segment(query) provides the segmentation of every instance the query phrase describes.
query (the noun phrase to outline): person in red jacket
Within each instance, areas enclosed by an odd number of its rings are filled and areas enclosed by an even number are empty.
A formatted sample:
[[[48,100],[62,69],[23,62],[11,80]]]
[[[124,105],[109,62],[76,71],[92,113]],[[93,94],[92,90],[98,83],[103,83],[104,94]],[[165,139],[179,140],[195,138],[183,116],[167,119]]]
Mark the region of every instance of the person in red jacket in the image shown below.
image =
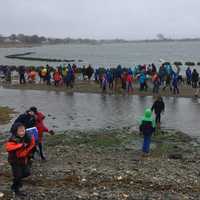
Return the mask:
[[[17,195],[24,195],[19,190],[22,185],[22,179],[26,177],[30,176],[30,169],[31,163],[30,158],[32,151],[33,150],[35,146],[35,142],[34,137],[33,137],[27,133],[26,134],[25,126],[21,123],[16,123],[12,130],[12,135],[10,139],[6,142],[5,146],[8,153],[8,160],[10,164],[12,169],[13,179],[13,183],[11,187],[11,190]]]
[[[53,75],[54,83],[55,86],[59,86],[60,80],[61,82],[62,77],[58,69],[57,68]]]
[[[38,136],[39,142],[38,140],[39,153],[42,160],[46,160],[46,159],[43,153],[43,148],[42,144],[43,140],[43,133],[46,132],[52,134],[50,135],[54,135],[54,131],[53,130],[49,130],[45,125],[44,123],[45,115],[41,112],[38,111],[36,107],[31,107],[30,110],[33,111],[36,117],[36,127],[38,131]]]

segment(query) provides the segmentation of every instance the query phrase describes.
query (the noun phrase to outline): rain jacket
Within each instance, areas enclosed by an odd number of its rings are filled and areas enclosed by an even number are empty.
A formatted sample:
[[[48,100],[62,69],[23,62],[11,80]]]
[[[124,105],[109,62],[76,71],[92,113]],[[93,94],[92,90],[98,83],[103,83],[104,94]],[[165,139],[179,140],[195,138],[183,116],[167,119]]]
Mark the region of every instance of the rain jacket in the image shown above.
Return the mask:
[[[37,112],[36,115],[36,128],[38,129],[39,143],[43,142],[42,141],[44,131],[45,132],[49,132],[49,130],[44,124],[45,115],[41,112]]]
[[[32,152],[32,151],[35,146],[35,142],[34,137],[32,137],[26,133],[24,137],[22,138],[19,137],[15,134],[12,135],[10,139],[6,142],[5,147],[8,153],[8,160],[10,164],[21,164],[26,165],[28,161],[29,157]]]
[[[140,127],[139,128],[141,132],[145,135],[146,134],[153,134],[151,133],[155,132],[155,119],[153,118],[151,109],[146,109],[144,113],[144,115],[141,119],[140,123]]]
[[[54,81],[60,81],[62,79],[60,73],[56,71],[55,73],[54,71],[53,77]]]

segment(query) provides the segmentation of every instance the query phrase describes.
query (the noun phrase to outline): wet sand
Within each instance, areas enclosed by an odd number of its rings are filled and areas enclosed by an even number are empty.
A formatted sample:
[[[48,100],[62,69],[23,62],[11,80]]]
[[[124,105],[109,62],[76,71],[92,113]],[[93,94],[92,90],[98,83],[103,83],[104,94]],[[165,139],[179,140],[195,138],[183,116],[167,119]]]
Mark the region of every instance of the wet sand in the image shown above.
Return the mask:
[[[72,93],[70,92],[87,93],[102,93],[102,89],[101,89],[99,84],[94,81],[76,81],[76,82],[73,89],[63,86],[56,87],[52,85],[48,86],[44,84],[28,84],[22,85],[16,84],[16,83],[11,85],[9,84],[0,84],[3,87],[7,89],[11,89],[30,90],[36,90],[55,91],[62,91]],[[195,97],[195,91],[197,91],[190,86],[185,85],[181,85],[180,88],[180,94],[175,95],[167,88],[164,92],[161,88],[159,94],[163,96],[170,97],[184,97],[191,98]],[[139,84],[133,84],[134,91],[128,95],[148,96],[154,96],[152,92],[152,86],[150,83],[148,91],[140,91],[139,88]],[[118,90],[109,90],[108,88],[106,92],[103,93],[108,94],[128,94],[122,90],[119,85]]]

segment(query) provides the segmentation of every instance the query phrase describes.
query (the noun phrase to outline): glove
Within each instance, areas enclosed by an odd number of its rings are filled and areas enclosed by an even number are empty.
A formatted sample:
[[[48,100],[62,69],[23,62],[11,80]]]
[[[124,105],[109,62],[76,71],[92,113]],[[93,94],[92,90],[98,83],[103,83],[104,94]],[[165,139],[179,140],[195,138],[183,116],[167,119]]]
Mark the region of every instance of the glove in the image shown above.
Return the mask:
[[[51,130],[48,132],[52,135],[54,135],[56,133],[52,130]]]
[[[23,143],[23,147],[25,148],[29,146],[28,145],[27,143]]]

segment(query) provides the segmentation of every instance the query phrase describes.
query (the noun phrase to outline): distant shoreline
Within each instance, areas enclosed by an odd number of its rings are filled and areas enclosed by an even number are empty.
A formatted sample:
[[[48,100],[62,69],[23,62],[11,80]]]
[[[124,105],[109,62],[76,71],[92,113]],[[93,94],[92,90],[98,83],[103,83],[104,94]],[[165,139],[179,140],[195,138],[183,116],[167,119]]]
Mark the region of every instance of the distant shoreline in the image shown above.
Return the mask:
[[[173,39],[159,40],[153,39],[151,40],[113,40],[99,40],[84,42],[85,41],[80,42],[75,40],[71,42],[64,42],[66,41],[55,43],[46,43],[42,44],[28,43],[0,43],[0,48],[29,48],[41,46],[58,45],[94,45],[111,44],[126,44],[143,43],[166,43],[173,42],[171,43],[180,42],[200,42],[200,39]]]
[[[36,46],[40,46],[42,45],[31,44],[17,43],[0,43],[0,48],[31,48]]]

